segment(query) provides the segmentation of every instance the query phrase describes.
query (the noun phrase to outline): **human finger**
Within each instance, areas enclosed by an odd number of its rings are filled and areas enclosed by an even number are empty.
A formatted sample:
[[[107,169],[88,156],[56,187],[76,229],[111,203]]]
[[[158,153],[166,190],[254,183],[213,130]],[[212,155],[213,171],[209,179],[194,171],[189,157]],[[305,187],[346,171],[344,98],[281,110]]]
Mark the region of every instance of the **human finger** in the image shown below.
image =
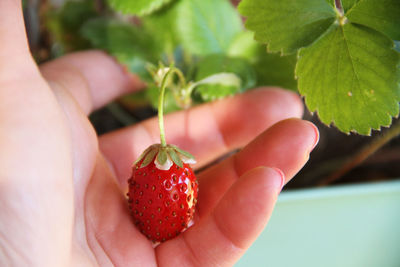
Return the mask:
[[[192,109],[167,115],[165,119],[167,142],[177,145],[195,155],[198,163],[195,167],[201,166],[234,149],[243,146],[264,130],[278,121],[292,117],[302,117],[303,106],[298,95],[285,90],[274,88],[263,89],[253,90],[241,95],[211,103],[201,105]],[[121,184],[126,185],[126,180],[130,175],[132,164],[145,148],[154,143],[158,143],[159,138],[158,121],[154,118],[139,124],[101,136],[99,143],[101,151],[112,165]]]
[[[129,73],[112,57],[101,51],[94,50],[88,51],[72,53],[60,58],[41,65],[40,69],[43,76],[49,83],[52,87],[57,86],[69,92],[79,104],[83,111],[87,114],[94,110],[103,106],[119,96],[143,88],[144,84],[140,81],[138,77]]]
[[[0,3],[0,82],[5,80],[8,81],[20,79],[22,75],[31,72],[34,68],[35,64],[30,54],[23,18],[21,1],[17,0],[2,0]]]
[[[278,195],[282,187],[284,180],[282,172],[276,169],[264,167],[258,167],[244,174],[229,190],[210,215],[200,221],[187,231],[173,240],[164,243],[156,248],[156,253],[159,263],[169,266],[233,266],[236,261],[240,258],[255,240],[267,223],[270,217]]]
[[[318,141],[319,135],[316,127],[312,123],[298,119],[289,119],[279,122],[271,127],[245,147],[238,153],[198,175],[200,189],[198,199],[197,214],[201,217],[206,216],[218,202],[229,188],[237,181],[242,174],[258,166],[269,166],[281,169],[286,176],[286,183],[302,168],[307,161],[310,153]]]

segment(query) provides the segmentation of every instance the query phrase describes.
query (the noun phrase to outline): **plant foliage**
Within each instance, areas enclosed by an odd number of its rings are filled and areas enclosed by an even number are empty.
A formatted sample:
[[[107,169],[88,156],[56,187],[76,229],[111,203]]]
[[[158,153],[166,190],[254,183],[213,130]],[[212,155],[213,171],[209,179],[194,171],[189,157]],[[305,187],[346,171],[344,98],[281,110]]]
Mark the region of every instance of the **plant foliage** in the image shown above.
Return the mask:
[[[392,118],[398,115],[400,95],[400,58],[398,50],[400,37],[400,0],[241,0],[238,10],[246,19],[245,25],[248,30],[243,27],[242,19],[235,7],[227,0],[107,0],[111,6],[99,11],[86,1],[70,1],[51,19],[53,35],[60,36],[64,33],[70,33],[85,46],[68,44],[71,50],[89,47],[106,50],[131,71],[148,82],[148,92],[139,96],[156,105],[158,93],[153,68],[163,62],[165,67],[172,63],[181,70],[188,84],[180,89],[176,82],[170,83],[175,86],[166,96],[166,111],[178,110],[180,101],[191,104],[210,101],[242,92],[258,86],[273,85],[299,91],[311,112],[316,112],[324,123],[333,124],[345,133],[354,132],[369,135],[371,130],[390,125]],[[58,42],[65,46],[66,38],[57,38]],[[153,70],[153,74],[149,74],[149,65]],[[230,81],[220,81],[225,78]]]
[[[326,124],[334,123],[340,130],[347,133],[353,131],[362,134],[370,134],[371,129],[378,129],[382,126],[390,126],[391,118],[399,114],[400,86],[400,75],[398,67],[400,60],[399,54],[394,49],[393,40],[400,40],[400,0],[350,0],[336,1],[314,0],[299,0],[295,1],[287,0],[278,1],[270,0],[243,0],[239,7],[240,12],[247,17],[246,27],[255,32],[255,37],[259,42],[267,44],[268,50],[275,52],[279,51],[285,54],[297,52],[298,61],[296,67],[296,74],[298,81],[298,89],[305,98],[308,108],[312,111],[317,111],[320,118]]]

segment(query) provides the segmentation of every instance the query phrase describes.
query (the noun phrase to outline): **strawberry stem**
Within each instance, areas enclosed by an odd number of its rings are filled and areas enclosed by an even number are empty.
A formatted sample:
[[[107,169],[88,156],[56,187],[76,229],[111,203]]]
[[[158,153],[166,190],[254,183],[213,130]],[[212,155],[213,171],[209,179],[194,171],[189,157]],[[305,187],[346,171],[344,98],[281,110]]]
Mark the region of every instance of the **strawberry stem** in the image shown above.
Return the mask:
[[[159,126],[160,136],[160,140],[162,147],[166,147],[166,143],[164,125],[163,115],[164,101],[165,90],[167,86],[167,82],[169,75],[171,72],[171,70],[167,70],[169,71],[164,75],[162,82],[161,82],[159,99],[158,106],[158,116]]]
[[[164,124],[163,115],[164,109],[163,111],[164,105],[165,91],[170,81],[170,75],[177,74],[180,83],[183,89],[186,85],[186,81],[185,78],[183,74],[178,68],[171,66],[168,70],[164,75],[160,86],[160,92],[158,104],[158,118],[159,122],[160,138],[162,148],[167,146],[165,135]]]
[[[340,16],[343,16],[344,14],[344,10],[342,5],[341,0],[335,0],[335,6],[338,13],[339,11]]]

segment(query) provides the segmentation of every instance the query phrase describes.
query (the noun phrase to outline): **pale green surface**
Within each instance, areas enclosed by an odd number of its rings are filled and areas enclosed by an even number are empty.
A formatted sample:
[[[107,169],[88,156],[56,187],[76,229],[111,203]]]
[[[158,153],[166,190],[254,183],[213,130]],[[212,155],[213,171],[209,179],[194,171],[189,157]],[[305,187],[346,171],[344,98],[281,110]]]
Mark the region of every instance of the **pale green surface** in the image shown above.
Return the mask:
[[[267,227],[255,243],[235,267],[247,266],[256,267],[261,266],[284,267],[389,267],[400,267],[400,181],[382,183],[315,189],[283,192],[279,198],[276,208]]]

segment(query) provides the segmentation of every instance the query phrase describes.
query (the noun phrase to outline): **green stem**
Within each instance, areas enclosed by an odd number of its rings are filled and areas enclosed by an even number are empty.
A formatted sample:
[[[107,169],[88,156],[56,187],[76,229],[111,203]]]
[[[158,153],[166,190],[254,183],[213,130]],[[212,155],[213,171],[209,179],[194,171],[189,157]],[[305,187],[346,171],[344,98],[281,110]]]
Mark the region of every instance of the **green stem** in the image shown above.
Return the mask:
[[[344,10],[342,5],[341,0],[335,0],[335,6],[338,13],[339,11],[340,16],[343,16],[344,14]]]
[[[179,80],[180,84],[180,88],[185,88],[186,86],[186,80],[184,76],[184,75],[180,69],[174,67],[172,70],[172,73],[174,73],[178,75]]]
[[[166,147],[167,143],[166,142],[164,125],[164,121],[163,119],[165,91],[167,87],[168,80],[170,75],[177,74],[182,87],[186,86],[186,81],[184,76],[182,72],[178,69],[174,67],[170,67],[170,68],[164,76],[162,82],[161,82],[159,99],[158,104],[158,119],[159,121],[160,139],[162,147]]]
[[[167,81],[171,72],[171,70],[167,70],[169,71],[164,75],[162,82],[161,82],[159,99],[158,106],[158,114],[159,126],[160,136],[160,140],[162,147],[165,147],[167,143],[166,144],[164,125],[163,114],[165,90],[166,89]]]

